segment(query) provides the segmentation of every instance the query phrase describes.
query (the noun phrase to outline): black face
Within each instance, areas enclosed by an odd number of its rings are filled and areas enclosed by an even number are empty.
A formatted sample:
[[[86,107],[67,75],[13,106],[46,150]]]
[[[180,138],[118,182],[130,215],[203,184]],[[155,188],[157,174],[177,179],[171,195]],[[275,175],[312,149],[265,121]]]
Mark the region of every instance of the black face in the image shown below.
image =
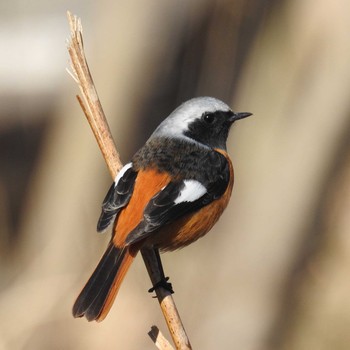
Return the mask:
[[[197,119],[188,126],[188,130],[184,134],[189,137],[212,148],[217,148],[226,150],[226,142],[228,135],[229,130],[234,120],[234,113],[231,111],[226,112],[218,111],[211,113],[207,112],[202,114],[201,118]]]

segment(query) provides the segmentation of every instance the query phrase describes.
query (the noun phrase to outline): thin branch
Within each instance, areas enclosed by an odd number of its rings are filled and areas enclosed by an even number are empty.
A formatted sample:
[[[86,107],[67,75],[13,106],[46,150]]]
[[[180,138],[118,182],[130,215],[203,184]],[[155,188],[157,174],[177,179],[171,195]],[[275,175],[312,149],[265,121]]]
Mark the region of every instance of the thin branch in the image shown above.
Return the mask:
[[[187,335],[179,314],[175,303],[171,293],[166,289],[160,287],[155,289],[156,294],[161,308],[164,315],[170,333],[172,338],[177,350],[188,350],[192,349]],[[153,249],[142,249],[141,252],[147,269],[151,280],[153,285],[160,281],[162,274],[159,268],[158,261],[155,253]]]
[[[173,348],[166,338],[163,335],[157,327],[158,326],[152,326],[150,332],[149,330],[148,334],[156,346],[159,350],[173,350]]]
[[[114,178],[121,168],[122,164],[113,139],[94,84],[86,59],[83,46],[82,27],[80,19],[68,12],[67,15],[71,32],[70,40],[68,40],[67,45],[68,50],[71,60],[71,65],[72,71],[70,74],[78,84],[83,98],[77,97],[79,102],[94,134],[112,177]]]
[[[71,64],[72,72],[69,72],[78,84],[81,91],[82,97],[76,96],[85,115],[94,134],[112,177],[114,179],[122,166],[122,164],[109,128],[107,120],[104,113],[86,60],[83,46],[82,27],[80,19],[73,15],[68,10],[67,15],[71,32],[71,35],[67,43],[68,50],[71,60]],[[191,347],[172,296],[169,292],[162,288],[157,288],[156,292],[164,317],[177,350],[189,350]],[[145,249],[141,252],[153,285],[161,279],[161,275],[155,255],[153,250]]]

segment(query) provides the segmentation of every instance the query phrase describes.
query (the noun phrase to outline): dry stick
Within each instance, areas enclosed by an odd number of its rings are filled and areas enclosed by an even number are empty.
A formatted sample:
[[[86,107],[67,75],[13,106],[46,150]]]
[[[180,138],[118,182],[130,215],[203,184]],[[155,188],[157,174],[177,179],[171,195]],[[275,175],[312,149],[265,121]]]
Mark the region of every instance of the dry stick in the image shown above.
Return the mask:
[[[68,50],[71,60],[71,66],[73,73],[69,72],[73,78],[78,84],[83,98],[76,96],[94,134],[112,177],[115,178],[122,166],[119,155],[117,151],[104,113],[88,67],[83,48],[82,27],[80,20],[68,11],[67,15],[71,32],[71,36],[67,43]],[[156,290],[157,297],[174,343],[177,350],[188,350],[192,348],[177,310],[175,303],[170,293],[161,287]],[[153,284],[157,283],[161,277],[156,257],[153,250],[146,249],[141,251],[144,261]],[[156,346],[160,349],[169,349],[169,346],[163,348],[160,341]],[[152,336],[156,334],[151,330]],[[161,336],[159,339],[165,337]]]
[[[74,73],[70,73],[73,78],[78,84],[82,94],[83,99],[77,96],[79,102],[94,134],[112,177],[114,178],[121,168],[122,164],[113,139],[104,113],[88,67],[83,48],[82,27],[80,20],[69,12],[67,12],[68,19],[71,31],[71,37],[67,44],[68,50],[71,60],[71,67]]]
[[[156,294],[166,321],[169,330],[175,345],[176,349],[185,350],[192,349],[187,335],[186,333],[179,314],[170,292],[162,287],[160,287],[155,289]],[[142,249],[141,252],[152,283],[154,285],[160,281],[162,274],[159,268],[158,260],[155,253],[153,249]]]
[[[166,338],[165,338],[156,326],[152,326],[151,329],[152,330],[148,332],[148,334],[153,341],[157,348],[163,350],[173,350],[173,348]]]

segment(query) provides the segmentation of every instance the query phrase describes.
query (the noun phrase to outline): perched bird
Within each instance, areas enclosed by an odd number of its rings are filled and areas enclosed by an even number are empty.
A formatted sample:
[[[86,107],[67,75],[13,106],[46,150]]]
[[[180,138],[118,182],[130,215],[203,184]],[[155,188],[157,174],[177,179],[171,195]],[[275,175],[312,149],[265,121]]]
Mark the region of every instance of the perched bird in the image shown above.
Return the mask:
[[[145,144],[133,157],[130,163],[126,164],[117,175],[102,204],[102,212],[97,225],[97,231],[103,231],[113,222],[112,238],[97,267],[78,297],[73,307],[73,317],[85,317],[89,320],[103,321],[111,307],[125,275],[139,250],[143,248],[150,248],[156,251],[170,251],[186,246],[206,234],[217,221],[226,207],[230,198],[234,180],[232,164],[226,150],[226,142],[231,125],[237,120],[250,116],[252,113],[234,113],[223,101],[210,97],[198,97],[185,102],[169,115],[156,129]]]

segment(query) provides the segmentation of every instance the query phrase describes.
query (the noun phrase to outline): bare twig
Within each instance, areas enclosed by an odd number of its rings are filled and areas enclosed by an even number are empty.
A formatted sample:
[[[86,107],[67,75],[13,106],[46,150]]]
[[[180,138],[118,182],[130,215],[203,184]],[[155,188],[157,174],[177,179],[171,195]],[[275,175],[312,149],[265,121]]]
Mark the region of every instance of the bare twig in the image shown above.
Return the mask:
[[[78,84],[80,88],[83,98],[77,96],[80,105],[87,119],[94,134],[112,177],[115,178],[122,166],[119,155],[117,151],[104,113],[88,67],[83,48],[82,27],[80,20],[69,12],[67,12],[68,21],[70,26],[71,34],[67,44],[68,50],[71,60],[71,64],[72,72],[69,72]],[[186,350],[191,349],[189,341],[183,326],[174,301],[170,293],[161,287],[156,290],[158,299],[172,338],[177,349]],[[161,279],[159,267],[153,250],[144,249],[142,255],[153,285]],[[168,346],[159,349],[170,349]],[[159,336],[153,339],[159,339]]]
[[[157,327],[158,326],[152,326],[150,331],[148,333],[150,337],[156,346],[159,350],[173,350],[173,348],[166,338],[163,335]]]
[[[166,289],[160,287],[155,289],[156,294],[166,321],[168,328],[174,342],[176,349],[185,350],[191,349],[190,343],[174,301],[170,292]],[[153,285],[160,281],[162,275],[159,267],[157,258],[153,249],[142,249],[141,252],[146,266],[151,280]]]
[[[78,84],[83,98],[77,97],[87,119],[94,134],[112,177],[114,178],[121,168],[122,164],[112,136],[96,90],[94,84],[84,53],[82,31],[82,26],[80,20],[67,11],[67,15],[71,32],[70,39],[67,44],[68,50],[71,60],[71,64],[72,72],[69,72]]]

